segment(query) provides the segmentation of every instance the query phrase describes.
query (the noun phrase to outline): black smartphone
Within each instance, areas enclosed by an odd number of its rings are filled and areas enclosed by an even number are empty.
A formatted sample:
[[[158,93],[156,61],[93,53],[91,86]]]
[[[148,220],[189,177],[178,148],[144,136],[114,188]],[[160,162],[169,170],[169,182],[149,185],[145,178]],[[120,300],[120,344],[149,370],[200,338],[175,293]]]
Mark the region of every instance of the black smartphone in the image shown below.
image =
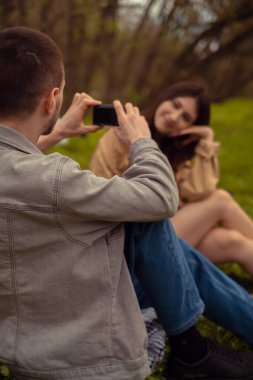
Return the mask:
[[[109,104],[102,104],[104,105],[99,105],[94,107],[93,110],[93,124],[95,125],[108,126],[117,126],[119,125],[116,112],[113,105]]]

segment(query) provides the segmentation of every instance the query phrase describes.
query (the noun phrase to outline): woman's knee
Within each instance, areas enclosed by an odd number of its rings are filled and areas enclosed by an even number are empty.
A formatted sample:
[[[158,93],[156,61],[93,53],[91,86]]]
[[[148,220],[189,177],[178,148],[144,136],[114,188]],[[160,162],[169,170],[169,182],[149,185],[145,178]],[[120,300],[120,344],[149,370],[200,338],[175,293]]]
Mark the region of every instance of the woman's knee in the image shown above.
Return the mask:
[[[226,230],[220,231],[220,233],[216,236],[218,244],[219,244],[221,249],[229,249],[229,248],[233,249],[233,252],[238,246],[238,250],[243,242],[244,238],[245,239],[241,233],[236,230],[230,229],[232,230],[227,229]]]
[[[220,228],[214,228],[210,234],[203,240],[198,249],[206,255],[209,259],[215,263],[230,261],[241,262],[241,249],[244,243],[243,240],[244,238],[240,232],[231,229],[231,230]]]
[[[221,203],[222,204],[230,202],[233,202],[233,199],[230,193],[227,191],[223,189],[216,189],[211,195],[212,198],[217,202],[217,201]]]
[[[223,189],[218,189],[214,191],[211,196],[211,200],[213,204],[221,218],[225,216],[227,211],[233,209],[235,202],[233,198],[229,192]]]

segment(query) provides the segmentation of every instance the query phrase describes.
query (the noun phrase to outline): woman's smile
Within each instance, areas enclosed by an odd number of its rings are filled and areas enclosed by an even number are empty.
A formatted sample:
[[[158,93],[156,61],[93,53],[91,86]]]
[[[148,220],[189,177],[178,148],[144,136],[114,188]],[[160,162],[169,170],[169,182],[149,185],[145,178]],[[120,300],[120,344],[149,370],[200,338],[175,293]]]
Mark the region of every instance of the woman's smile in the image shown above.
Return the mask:
[[[164,101],[157,109],[155,115],[154,121],[156,129],[162,134],[170,135],[170,136],[179,134],[182,130],[192,125],[196,119],[197,115],[197,107],[196,100],[192,97],[178,97],[171,100]]]

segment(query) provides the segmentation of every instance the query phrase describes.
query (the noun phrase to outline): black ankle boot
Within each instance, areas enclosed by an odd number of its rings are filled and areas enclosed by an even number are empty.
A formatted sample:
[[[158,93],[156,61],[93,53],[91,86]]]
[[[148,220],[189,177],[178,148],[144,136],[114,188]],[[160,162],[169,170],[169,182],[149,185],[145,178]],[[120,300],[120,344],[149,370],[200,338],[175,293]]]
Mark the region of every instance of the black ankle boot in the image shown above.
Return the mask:
[[[227,379],[232,380],[253,380],[253,353],[249,353],[237,352],[230,348],[219,345],[207,339],[207,344],[208,350],[206,355],[198,362],[190,364],[184,362],[175,357],[172,352],[169,356],[165,375],[168,380],[182,380],[186,379],[207,380],[223,380]]]

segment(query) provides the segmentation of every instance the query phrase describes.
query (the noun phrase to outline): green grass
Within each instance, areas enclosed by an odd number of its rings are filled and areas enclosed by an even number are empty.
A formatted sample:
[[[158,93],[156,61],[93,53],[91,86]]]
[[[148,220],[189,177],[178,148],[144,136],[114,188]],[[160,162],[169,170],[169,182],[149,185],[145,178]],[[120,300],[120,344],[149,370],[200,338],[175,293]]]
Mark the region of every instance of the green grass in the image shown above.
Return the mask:
[[[247,212],[253,218],[253,198],[252,194],[253,172],[253,100],[252,99],[230,99],[223,103],[212,105],[212,117],[211,124],[215,131],[216,140],[221,142],[221,147],[219,156],[220,160],[221,180],[220,187],[227,189]],[[69,139],[66,144],[56,146],[53,151],[58,151],[69,156],[79,162],[82,168],[87,168],[90,159],[95,146],[103,131],[97,133],[91,134],[85,137]],[[203,318],[199,322],[198,327],[203,334],[223,344],[226,344],[238,349],[244,350],[248,349],[247,345],[234,336],[231,332],[226,331]],[[224,271],[234,273],[243,278],[248,279],[248,275],[244,273],[237,264],[228,264],[220,266]],[[163,379],[162,374],[163,363],[157,366],[152,376],[147,379],[152,380]]]
[[[221,142],[220,156],[221,178],[220,186],[229,190],[245,210],[253,217],[253,201],[252,192],[253,170],[253,99],[231,99],[221,104],[214,104],[213,109],[212,124],[214,128],[217,140]]]

